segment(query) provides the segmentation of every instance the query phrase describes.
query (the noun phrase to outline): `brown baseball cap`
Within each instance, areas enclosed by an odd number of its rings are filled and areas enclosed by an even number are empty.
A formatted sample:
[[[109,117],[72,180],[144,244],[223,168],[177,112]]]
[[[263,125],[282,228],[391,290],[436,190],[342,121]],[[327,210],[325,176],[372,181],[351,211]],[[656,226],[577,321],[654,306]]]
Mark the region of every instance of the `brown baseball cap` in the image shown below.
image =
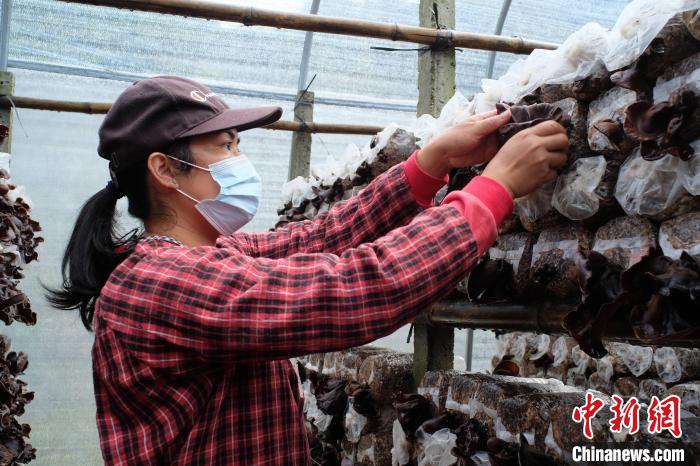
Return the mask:
[[[158,76],[135,82],[120,95],[111,107],[99,129],[98,155],[110,161],[110,172],[117,173],[137,162],[145,160],[151,152],[164,150],[178,139],[229,129],[241,131],[270,124],[280,119],[282,112],[281,107],[231,108],[213,92],[195,81],[175,76]]]

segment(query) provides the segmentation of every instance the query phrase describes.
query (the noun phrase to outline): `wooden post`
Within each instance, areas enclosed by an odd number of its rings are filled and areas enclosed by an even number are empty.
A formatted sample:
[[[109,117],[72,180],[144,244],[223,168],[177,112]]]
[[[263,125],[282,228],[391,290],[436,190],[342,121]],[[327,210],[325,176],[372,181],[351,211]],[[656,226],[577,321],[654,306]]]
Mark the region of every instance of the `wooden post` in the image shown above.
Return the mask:
[[[9,128],[10,130],[9,136],[0,144],[0,152],[11,153],[12,125],[12,113],[13,109],[10,107],[8,108],[0,108],[0,124]],[[0,74],[0,96],[5,95],[11,96],[14,92],[14,87],[15,81],[14,76],[11,72],[3,71]]]
[[[294,131],[292,138],[292,143],[288,176],[289,180],[301,176],[305,178],[310,175],[310,162],[311,154],[312,134],[307,131]],[[297,103],[294,112],[295,121],[299,122],[303,125],[313,122],[314,92],[300,90],[297,95]]]
[[[422,53],[419,57],[419,74],[418,78],[419,98],[417,109],[418,116],[428,114],[438,117],[443,107],[455,92],[456,67],[454,46],[446,43],[439,47]],[[454,349],[454,330],[450,327],[437,327],[424,323],[414,323],[414,381],[417,387],[426,371],[453,369]],[[420,0],[420,27],[455,29],[455,0]]]
[[[455,47],[444,47],[440,50],[433,49],[420,54],[418,60],[419,71],[418,80],[419,97],[417,109],[418,116],[425,114],[430,114],[437,118],[443,107],[454,94],[456,87],[456,76]],[[455,29],[455,0],[420,0],[420,27]]]

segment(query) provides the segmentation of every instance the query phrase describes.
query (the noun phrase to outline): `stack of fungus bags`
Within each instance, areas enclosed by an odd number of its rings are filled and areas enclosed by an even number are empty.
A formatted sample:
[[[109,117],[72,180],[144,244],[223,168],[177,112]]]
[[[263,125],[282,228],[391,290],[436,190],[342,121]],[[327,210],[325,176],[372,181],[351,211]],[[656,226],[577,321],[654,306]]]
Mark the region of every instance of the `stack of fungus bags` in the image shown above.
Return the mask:
[[[584,436],[582,426],[571,419],[574,409],[585,404],[586,392],[553,379],[530,378],[472,373],[467,374],[451,371],[427,372],[413,401],[414,408],[403,413],[404,417],[415,420],[412,424],[397,422],[393,454],[396,464],[456,465],[518,465],[531,466],[573,464],[572,451],[575,446],[622,442],[635,448],[663,449],[681,446],[696,457],[700,453],[697,442],[700,431],[700,418],[689,415],[682,417],[683,444],[668,434],[650,435],[646,432],[647,422],[645,414],[640,415],[640,431],[632,436],[626,430],[616,434],[609,430],[611,397],[603,393],[595,393],[596,397],[605,403],[604,407],[592,420],[592,440]],[[641,412],[645,413],[646,406],[642,405]],[[419,408],[426,405],[431,408]]]
[[[344,351],[306,356],[297,360],[304,399],[304,409],[310,439],[312,455],[316,464],[330,466],[344,464],[371,466],[391,466],[392,431],[393,423],[397,416],[393,404],[398,393],[413,393],[412,355],[369,346]]]
[[[700,413],[700,350],[687,348],[637,346],[616,342],[605,342],[606,356],[596,359],[587,355],[573,338],[524,332],[512,332],[498,336],[498,354],[494,355],[492,362],[494,374],[534,378],[553,378],[575,388],[596,390],[608,395],[616,394],[624,398],[636,397],[642,402],[648,403],[653,395],[663,399],[670,394],[681,395],[683,409],[693,414]]]
[[[282,226],[290,222],[307,220],[324,213],[336,202],[348,199],[356,194],[376,177],[393,166],[405,160],[417,149],[415,135],[392,124],[375,136],[366,147],[361,150],[350,144],[341,160],[330,160],[328,165],[316,171],[308,180],[298,177],[285,184],[282,191],[283,205],[278,211],[279,219],[276,227]]]
[[[523,129],[550,118],[566,126],[570,139],[569,163],[555,181],[516,201],[515,213],[501,227],[500,236],[481,263],[457,288],[474,302],[558,300],[572,304],[575,309],[566,320],[567,329],[586,353],[596,358],[605,355],[600,333],[612,321],[628,326],[640,340],[651,345],[673,346],[674,339],[700,337],[700,316],[697,298],[700,293],[700,26],[700,0],[655,1],[635,0],[625,9],[612,31],[590,22],[568,38],[556,51],[535,50],[529,57],[516,61],[500,80],[483,80],[483,91],[469,99],[457,94],[446,104],[438,118],[424,114],[408,132],[393,125],[377,135],[365,149],[349,148],[342,160],[334,161],[308,181],[298,178],[285,185],[279,224],[308,219],[326,211],[336,202],[352,196],[385,169],[404,160],[417,148],[474,113],[511,108],[512,120],[498,132],[502,143]],[[436,198],[436,204],[448,191],[460,189],[484,168],[478,166],[452,171],[449,184]]]
[[[583,26],[554,51],[538,50],[514,63],[499,80],[483,80],[483,91],[469,98],[456,93],[437,118],[424,114],[409,128],[388,127],[363,150],[349,149],[345,156],[308,181],[297,179],[285,186],[280,224],[311,218],[358,191],[381,172],[468,117],[485,111],[511,109],[512,120],[498,132],[503,143],[522,129],[551,118],[566,126],[570,141],[569,162],[556,181],[516,201],[515,213],[500,226],[499,239],[456,290],[475,303],[532,302],[551,300],[569,304],[573,310],[564,320],[569,337],[529,335],[515,354],[500,353],[494,375],[484,381],[473,375],[456,374],[458,382],[447,381],[449,373],[438,372],[425,379],[419,393],[395,400],[397,419],[393,426],[393,460],[401,464],[507,464],[514,458],[529,458],[525,464],[545,464],[549,461],[569,462],[568,454],[581,435],[581,426],[571,422],[571,407],[581,404],[586,389],[641,398],[676,393],[684,399],[684,432],[696,432],[694,412],[698,412],[698,364],[696,351],[676,348],[674,342],[700,338],[700,33],[700,0],[634,0],[626,7],[611,31],[593,23]],[[451,171],[449,184],[435,198],[437,205],[448,191],[460,189],[484,169],[478,166]],[[604,341],[604,331],[611,326],[628,328],[645,346],[640,348]],[[632,440],[644,443],[670,441],[663,436],[653,439],[638,434]],[[596,436],[610,439],[602,416]],[[477,393],[479,384],[489,386],[488,396]],[[542,420],[531,416],[535,411],[548,413]]]
[[[10,181],[10,154],[0,153],[0,319],[8,326],[16,321],[29,325],[36,324],[36,315],[32,311],[29,300],[18,288],[19,281],[23,276],[21,267],[37,258],[36,248],[43,239],[35,234],[40,228],[39,224],[30,218],[30,205],[22,193],[22,189]],[[33,392],[27,391],[25,382],[17,378],[27,369],[28,361],[26,353],[10,351],[10,338],[0,334],[0,465],[9,465],[29,462],[35,458],[35,450],[24,439],[29,436],[30,426],[21,423],[16,419],[24,413],[25,407],[33,398]],[[0,124],[0,141],[8,136],[8,129]]]

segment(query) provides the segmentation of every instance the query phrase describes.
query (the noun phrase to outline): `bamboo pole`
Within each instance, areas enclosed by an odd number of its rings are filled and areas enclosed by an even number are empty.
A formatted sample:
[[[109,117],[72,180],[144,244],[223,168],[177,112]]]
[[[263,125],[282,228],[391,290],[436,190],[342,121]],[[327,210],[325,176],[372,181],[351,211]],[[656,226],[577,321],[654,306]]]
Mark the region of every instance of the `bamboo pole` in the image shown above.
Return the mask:
[[[576,304],[558,303],[543,301],[533,304],[502,303],[498,304],[475,304],[467,300],[456,299],[437,302],[416,321],[430,325],[454,328],[483,329],[499,330],[509,332],[515,331],[545,333],[552,335],[569,335],[564,326],[564,320],[567,314],[576,308]],[[640,341],[629,324],[623,321],[613,321],[606,327],[603,336],[604,340],[619,341],[637,345],[647,345]],[[700,340],[687,338],[672,342],[673,346],[688,347],[700,347]]]
[[[12,96],[12,102],[19,108],[93,114],[106,114],[111,107],[110,103],[62,101],[16,96]],[[309,122],[305,125],[295,121],[278,121],[262,128],[266,129],[288,131],[296,131],[316,133],[341,134],[374,135],[383,130],[383,126],[365,125],[336,124]],[[11,108],[11,102],[5,97],[0,96],[0,108]]]
[[[301,123],[294,121],[279,121],[263,128],[268,129],[290,131],[305,131],[313,133],[353,134],[362,135],[374,135],[383,130],[383,126],[364,125],[334,124],[307,122],[307,129]]]
[[[558,44],[542,41],[528,40],[517,37],[506,37],[396,24],[306,14],[279,12],[249,7],[238,6],[211,0],[61,0],[70,3],[76,3],[169,14],[207,19],[242,23],[247,26],[265,26],[314,32],[355,36],[432,45],[447,45],[455,47],[523,54],[528,54],[535,49],[556,49]]]
[[[11,107],[12,102],[18,108],[32,109],[65,112],[95,114],[106,114],[111,106],[111,103],[80,102],[70,101],[62,101],[16,96],[11,96],[11,101],[4,96],[0,96],[0,108],[6,108]]]

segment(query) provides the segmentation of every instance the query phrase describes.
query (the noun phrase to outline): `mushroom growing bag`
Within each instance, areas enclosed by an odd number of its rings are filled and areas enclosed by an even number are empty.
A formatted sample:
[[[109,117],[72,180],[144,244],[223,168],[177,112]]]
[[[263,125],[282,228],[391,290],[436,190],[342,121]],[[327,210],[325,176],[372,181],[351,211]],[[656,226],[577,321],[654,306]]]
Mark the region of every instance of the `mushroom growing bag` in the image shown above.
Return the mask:
[[[681,162],[677,157],[667,155],[655,161],[647,161],[642,158],[638,149],[625,162],[621,168],[615,192],[615,196],[625,212],[629,215],[640,215],[651,216],[659,214],[672,207],[674,203],[680,199],[684,193],[679,174],[679,166]]]
[[[581,220],[591,217],[598,211],[600,199],[595,192],[602,179],[606,169],[606,159],[602,156],[580,158],[574,162],[567,172],[558,177],[552,200],[552,204],[556,210],[566,217],[572,220]]]

